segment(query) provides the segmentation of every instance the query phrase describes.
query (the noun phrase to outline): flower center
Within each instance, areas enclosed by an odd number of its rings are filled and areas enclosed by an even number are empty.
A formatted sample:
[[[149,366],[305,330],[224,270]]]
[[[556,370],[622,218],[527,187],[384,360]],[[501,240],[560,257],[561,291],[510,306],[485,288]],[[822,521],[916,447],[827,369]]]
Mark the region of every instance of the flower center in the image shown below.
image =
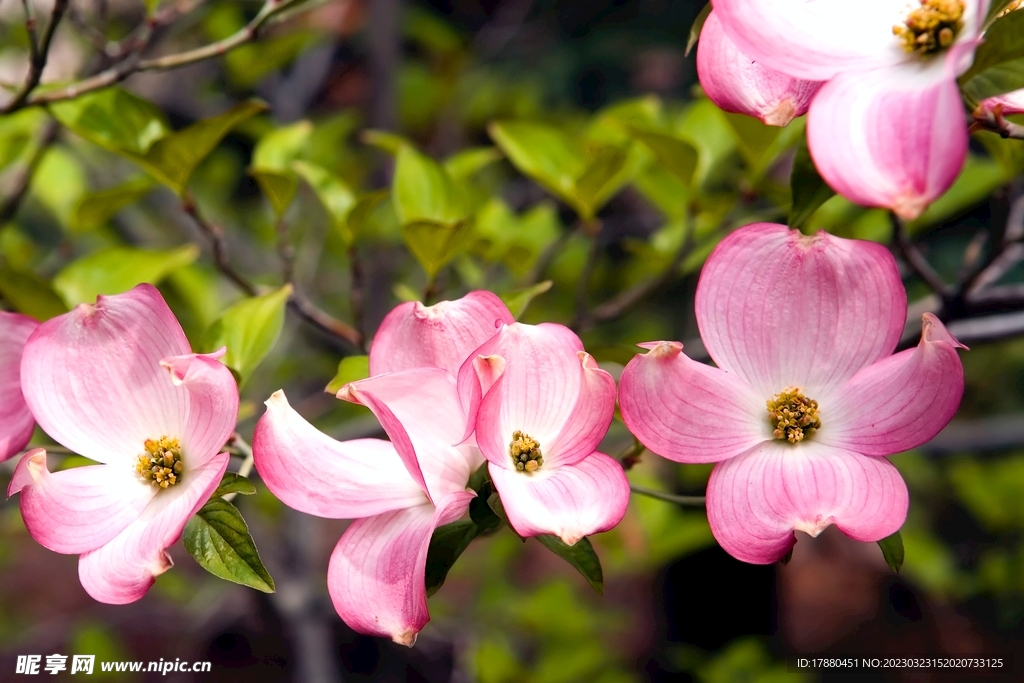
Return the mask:
[[[783,440],[793,443],[797,443],[810,436],[813,432],[821,427],[818,405],[817,401],[807,398],[798,387],[788,387],[766,402],[768,412],[773,428],[773,435],[775,439]]]
[[[178,483],[181,479],[181,475],[184,468],[180,444],[177,438],[171,438],[164,436],[158,439],[147,439],[144,444],[145,452],[138,456],[136,467],[138,474],[147,482],[156,487],[165,489]]]
[[[893,34],[900,38],[906,52],[926,56],[935,54],[951,46],[963,26],[963,16],[965,8],[963,0],[920,0],[920,7],[910,12],[902,25],[897,24],[893,28]]]
[[[523,472],[532,473],[541,467],[544,462],[539,443],[527,434],[517,430],[513,434],[509,449],[510,455],[517,470]]]

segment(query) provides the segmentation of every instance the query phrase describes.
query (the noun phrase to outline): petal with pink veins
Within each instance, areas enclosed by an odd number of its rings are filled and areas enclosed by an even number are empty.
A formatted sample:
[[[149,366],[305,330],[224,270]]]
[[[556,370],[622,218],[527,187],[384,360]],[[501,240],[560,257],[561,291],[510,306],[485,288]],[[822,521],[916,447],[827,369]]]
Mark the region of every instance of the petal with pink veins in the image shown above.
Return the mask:
[[[439,367],[447,370],[453,375],[457,374],[461,365],[474,349],[495,333],[498,325],[513,323],[514,319],[503,302],[493,293],[486,291],[474,291],[455,301],[445,301],[428,307],[419,302],[408,302],[395,307],[383,320],[373,341],[369,356],[370,376],[422,367]]]
[[[31,536],[41,545],[53,551],[66,554],[81,554],[101,547],[130,525],[139,515],[156,494],[156,489],[142,480],[134,470],[110,465],[84,466],[51,473],[48,469],[45,450],[37,449],[25,455],[19,462],[8,490],[9,496],[19,492],[22,517]]]
[[[439,368],[416,368],[408,370],[378,375],[346,385],[338,394],[339,398],[369,407],[377,417],[415,480],[423,486],[432,500],[465,488],[468,477],[484,462],[471,444],[454,445],[463,442],[466,429],[466,418],[459,400],[455,378],[446,370]]]
[[[740,455],[772,436],[766,413],[765,398],[756,394],[750,386],[733,374],[692,360],[682,353],[682,345],[677,342],[658,342],[647,353],[634,357],[625,368],[620,379],[619,404],[623,419],[630,431],[648,448],[660,455],[677,462],[692,463],[716,462]]]
[[[174,564],[165,550],[180,537],[186,523],[207,501],[222,479],[229,461],[228,453],[222,453],[195,467],[186,469],[179,484],[158,493],[135,520],[108,543],[97,549],[81,555],[79,563],[79,578],[87,593],[97,601],[110,604],[127,604],[142,598],[158,576]]]
[[[808,115],[807,138],[811,155],[820,174],[834,189],[848,199],[866,206],[889,208],[906,220],[914,219],[951,186],[961,171],[967,155],[968,136],[961,97],[954,75],[943,61],[938,59],[928,63],[910,63],[893,68],[841,75],[823,86],[815,98]]]
[[[906,318],[906,296],[894,258],[881,244],[835,237],[823,232],[809,238],[778,224],[760,223],[738,229],[723,240],[707,260],[698,283],[695,304],[698,326],[707,351],[719,367],[747,381],[765,402],[788,386],[798,386],[811,398],[840,385],[864,367],[890,354],[900,339]]]
[[[183,388],[187,395],[186,421],[180,433],[181,445],[194,461],[211,457],[219,452],[233,432],[237,422],[239,401],[237,385],[229,369],[218,360],[224,354],[225,348],[211,354],[192,354],[167,358],[160,361],[160,365],[170,374],[170,381],[174,386]]]
[[[906,517],[909,499],[905,483],[896,468],[885,459],[863,456],[815,442],[804,442],[796,446],[772,440],[741,456],[716,464],[707,486],[707,513],[712,532],[723,548],[737,559],[756,564],[767,564],[783,558],[796,542],[794,531],[799,530],[815,536],[833,523],[846,535],[858,541],[877,541],[898,531]]]
[[[915,448],[931,440],[950,420],[958,408],[964,389],[963,367],[956,348],[966,348],[952,337],[940,321],[931,314],[925,314],[921,339],[917,347],[889,357],[867,367],[853,377],[830,398],[822,401],[822,429],[815,435],[824,443],[866,455],[885,456]]]
[[[389,637],[397,643],[412,647],[419,632],[429,620],[425,588],[425,571],[428,547],[435,528],[454,521],[463,515],[475,493],[463,491],[449,494],[439,499],[437,507],[426,504],[355,521],[345,532],[332,554],[328,569],[328,589],[337,612],[350,627],[361,633]]]
[[[529,474],[491,464],[488,469],[511,525],[519,536],[528,537],[543,534],[554,534],[570,546],[585,536],[610,530],[620,522],[625,514],[629,498],[629,484],[621,465],[614,459],[600,452],[596,452],[574,464],[551,468],[546,465],[536,472]]]
[[[26,344],[22,365],[22,388],[26,401],[40,426],[59,443],[97,462],[133,464],[146,439],[164,436],[179,437],[188,415],[189,395],[173,385],[160,365],[162,359],[192,353],[186,337],[158,291],[145,283],[124,294],[99,297],[95,305],[80,304],[70,312],[42,323]]]
[[[35,422],[22,394],[20,372],[23,349],[28,338],[39,325],[38,321],[26,316],[0,310],[0,462],[8,459],[20,451],[30,441],[34,428]]]
[[[724,31],[715,11],[708,16],[701,32],[697,50],[697,66],[700,83],[706,94],[717,106],[726,111],[756,117],[768,125],[785,126],[795,118],[806,113],[814,95],[821,86],[821,82],[801,80],[764,67],[742,53]]]
[[[998,111],[1005,115],[1024,114],[1024,88],[1013,92],[984,100],[981,104],[982,108],[989,111]]]
[[[335,440],[320,432],[292,409],[282,391],[277,391],[266,402],[267,410],[255,428],[252,445],[256,470],[271,492],[288,506],[300,511],[326,518],[348,519],[366,517],[428,503],[425,493],[412,478],[391,443],[380,439]]]

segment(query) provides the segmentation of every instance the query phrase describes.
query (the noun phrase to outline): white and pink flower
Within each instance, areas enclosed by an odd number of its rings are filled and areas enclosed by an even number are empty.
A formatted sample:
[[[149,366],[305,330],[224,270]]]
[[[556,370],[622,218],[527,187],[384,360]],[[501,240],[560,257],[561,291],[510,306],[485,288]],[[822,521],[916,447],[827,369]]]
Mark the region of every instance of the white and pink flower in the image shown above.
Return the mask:
[[[970,66],[989,6],[989,0],[869,0],[853,3],[836,0],[714,0],[715,14],[738,49],[760,65],[794,78],[826,82],[811,102],[806,133],[811,154],[822,176],[838,192],[861,205],[890,208],[904,219],[914,219],[953,184],[967,157],[968,133],[956,78]]]
[[[903,479],[884,456],[914,448],[935,436],[954,415],[963,392],[963,370],[956,349],[962,347],[931,314],[926,314],[918,347],[892,355],[905,326],[906,297],[894,259],[882,245],[833,237],[823,232],[810,238],[775,224],[753,224],[731,234],[712,253],[702,271],[696,294],[696,316],[702,339],[717,368],[687,359],[678,342],[653,342],[624,369],[620,385],[619,405],[627,426],[651,451],[681,463],[716,463],[707,488],[708,518],[717,541],[734,557],[757,564],[780,560],[795,544],[795,529],[815,536],[832,523],[854,540],[877,541],[899,530],[906,517],[909,496]]]
[[[23,351],[27,339],[38,326],[38,321],[21,314],[0,311],[0,402],[0,462],[8,459],[19,452],[30,440],[36,423],[22,395],[20,370]]]
[[[143,284],[124,294],[98,298],[96,305],[81,304],[68,313],[41,324],[26,343],[21,366],[22,392],[39,425],[55,440],[71,450],[101,464],[51,472],[42,448],[26,454],[18,464],[7,494],[20,493],[21,510],[27,528],[36,541],[55,552],[80,555],[79,574],[84,589],[97,601],[122,605],[142,598],[157,576],[173,565],[166,549],[179,538],[188,519],[207,501],[225,472],[230,456],[220,451],[235,428],[238,409],[238,390],[230,371],[216,359],[224,352],[206,355],[194,354],[181,328],[156,288]]]

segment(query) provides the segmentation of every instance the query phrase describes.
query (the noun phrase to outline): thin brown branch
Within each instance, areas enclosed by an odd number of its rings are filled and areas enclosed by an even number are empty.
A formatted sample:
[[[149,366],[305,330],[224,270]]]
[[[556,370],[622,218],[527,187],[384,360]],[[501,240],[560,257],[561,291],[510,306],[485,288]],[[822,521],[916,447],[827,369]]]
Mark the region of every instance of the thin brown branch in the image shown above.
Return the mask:
[[[28,190],[35,171],[45,152],[56,137],[58,130],[58,126],[55,121],[50,120],[44,126],[33,155],[20,171],[12,184],[11,191],[0,203],[0,226],[14,218]]]
[[[0,109],[0,113],[8,113],[23,107],[39,84],[48,60],[50,49],[54,35],[68,7],[68,0],[55,0],[48,23],[37,43],[34,35],[36,30],[35,19],[30,10],[26,9],[27,15],[26,24],[29,30],[30,44],[30,62],[28,71],[23,85],[8,104]]]
[[[906,229],[905,223],[894,214],[890,213],[896,245],[903,260],[931,289],[945,299],[951,294],[948,286],[933,268],[917,247],[912,242]]]
[[[667,502],[673,503],[685,507],[705,507],[706,501],[706,496],[685,496],[672,494],[641,486],[631,483],[630,490],[635,493]]]
[[[183,211],[190,216],[198,228],[210,242],[216,267],[245,293],[251,296],[256,296],[260,292],[254,283],[234,268],[230,261],[225,237],[221,226],[207,220],[199,210],[192,193],[188,193],[182,204]]]
[[[973,115],[973,123],[969,132],[988,131],[997,134],[1006,139],[1024,139],[1024,126],[1009,121],[1004,117],[1002,104],[991,110],[986,109],[979,105]]]

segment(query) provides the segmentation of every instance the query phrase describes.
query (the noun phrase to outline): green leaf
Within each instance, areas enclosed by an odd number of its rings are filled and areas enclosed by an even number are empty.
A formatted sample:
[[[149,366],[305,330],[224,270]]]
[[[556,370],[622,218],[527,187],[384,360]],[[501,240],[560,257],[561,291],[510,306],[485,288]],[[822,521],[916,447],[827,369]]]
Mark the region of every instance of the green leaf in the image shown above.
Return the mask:
[[[389,197],[390,191],[385,189],[370,192],[361,196],[348,214],[346,224],[354,240],[358,240],[365,230],[371,215],[379,204]]]
[[[443,584],[449,571],[459,557],[479,533],[480,529],[472,520],[461,520],[436,528],[433,533],[430,541],[426,563],[426,592],[428,597],[436,593]]]
[[[509,521],[498,493],[494,492],[487,495],[487,505],[494,514],[518,536],[518,534],[512,526]],[[525,544],[526,538],[519,537]],[[490,491],[490,488],[485,489]],[[484,496],[481,494],[481,498]]]
[[[470,231],[470,225],[465,222],[450,224],[441,224],[424,221],[420,221],[403,226],[403,237],[407,245],[428,276],[432,278],[459,253]]]
[[[1024,88],[1024,11],[1014,11],[995,21],[985,33],[985,39],[976,51],[972,66],[959,80],[964,93],[969,99],[976,103],[988,98]]]
[[[257,492],[253,483],[248,479],[236,473],[229,472],[225,474],[211,498],[217,498],[232,493],[244,495],[253,495]]]
[[[621,187],[621,173],[625,168],[628,157],[627,151],[616,145],[604,145],[595,150],[584,172],[575,182],[575,193],[576,201],[582,209],[582,218],[589,221],[597,212]]]
[[[32,193],[46,208],[50,210],[63,226],[73,227],[75,209],[78,202],[88,191],[86,172],[76,156],[66,148],[55,145],[46,150],[33,175],[31,186]]]
[[[0,117],[0,173],[17,161],[27,161],[32,149],[36,147],[37,136],[40,129],[48,117],[43,109],[36,107],[31,107]]]
[[[789,221],[789,226],[794,229],[803,229],[807,224],[817,209],[835,194],[834,190],[822,179],[814,165],[805,137],[797,148],[791,176],[792,204]]]
[[[545,124],[521,121],[493,122],[488,129],[491,137],[518,170],[537,182],[557,196],[575,207],[576,201],[575,193],[576,179],[582,175],[586,168],[582,153],[572,138],[557,128]]]
[[[688,142],[674,135],[651,130],[633,128],[630,132],[638,140],[651,149],[663,166],[686,186],[691,185],[699,162],[698,150]]]
[[[0,294],[18,311],[42,321],[52,318],[67,312],[68,308],[63,301],[54,291],[50,285],[30,272],[22,272],[3,265],[0,269]]]
[[[550,290],[553,284],[551,280],[546,280],[527,288],[515,290],[501,295],[500,297],[516,320],[520,319],[534,298]]]
[[[208,156],[228,133],[240,123],[267,109],[266,103],[258,100],[246,100],[218,116],[199,121],[185,129],[158,139],[143,156],[134,159],[144,168],[178,194],[183,195],[193,172],[200,162]]]
[[[708,1],[704,7],[698,15],[691,27],[684,55],[688,56],[698,42],[700,34],[706,21],[712,10],[712,3]]]
[[[358,356],[349,356],[342,359],[339,363],[337,372],[335,376],[329,383],[325,389],[326,393],[336,394],[348,383],[368,378],[369,374],[368,356],[362,355]]]
[[[397,155],[403,147],[414,147],[413,143],[406,137],[386,131],[380,130],[369,129],[362,132],[359,139],[365,144],[379,149],[393,155]]]
[[[93,303],[98,295],[109,295],[123,293],[142,283],[157,284],[175,270],[193,263],[199,257],[199,247],[190,244],[176,249],[164,250],[146,250],[129,247],[110,247],[76,260],[63,269],[53,280],[53,287],[69,307],[82,303]]]
[[[884,559],[893,572],[898,573],[903,565],[905,557],[905,553],[903,541],[900,532],[898,531],[893,534],[877,542],[883,554]]]
[[[154,182],[149,176],[140,176],[113,187],[91,193],[83,197],[75,206],[72,223],[74,230],[78,232],[87,232],[105,226],[111,218],[124,208],[144,197],[154,187]]]
[[[255,178],[277,217],[281,216],[294,199],[298,184],[298,178],[291,165],[294,161],[304,157],[309,151],[311,137],[314,131],[314,125],[308,121],[301,121],[294,124],[272,130],[261,137],[254,148],[250,173]]]
[[[503,158],[501,151],[492,147],[475,147],[463,150],[453,155],[444,161],[444,167],[452,178],[456,180],[466,180],[484,168]]]
[[[49,104],[49,110],[59,122],[82,137],[110,151],[121,154],[145,155],[156,141],[170,133],[170,129],[160,109],[150,102],[117,86],[85,94],[75,98]]]
[[[229,307],[207,332],[204,346],[209,352],[227,346],[223,362],[238,374],[240,385],[245,382],[274,346],[284,324],[285,308],[292,292],[292,285],[286,285],[269,293],[245,299]]]
[[[603,594],[603,573],[600,562],[588,538],[581,538],[576,544],[569,546],[556,536],[548,535],[540,535],[535,537],[541,544],[560,557],[565,560],[580,572],[598,594]]]
[[[348,225],[348,216],[357,203],[356,194],[348,185],[334,174],[321,166],[301,161],[295,161],[292,165],[293,169],[309,184],[330,216],[346,244],[351,244],[353,235]]]
[[[234,505],[218,497],[207,502],[186,524],[182,543],[199,565],[217,577],[267,593],[275,592],[274,581],[264,566],[243,517]]]

